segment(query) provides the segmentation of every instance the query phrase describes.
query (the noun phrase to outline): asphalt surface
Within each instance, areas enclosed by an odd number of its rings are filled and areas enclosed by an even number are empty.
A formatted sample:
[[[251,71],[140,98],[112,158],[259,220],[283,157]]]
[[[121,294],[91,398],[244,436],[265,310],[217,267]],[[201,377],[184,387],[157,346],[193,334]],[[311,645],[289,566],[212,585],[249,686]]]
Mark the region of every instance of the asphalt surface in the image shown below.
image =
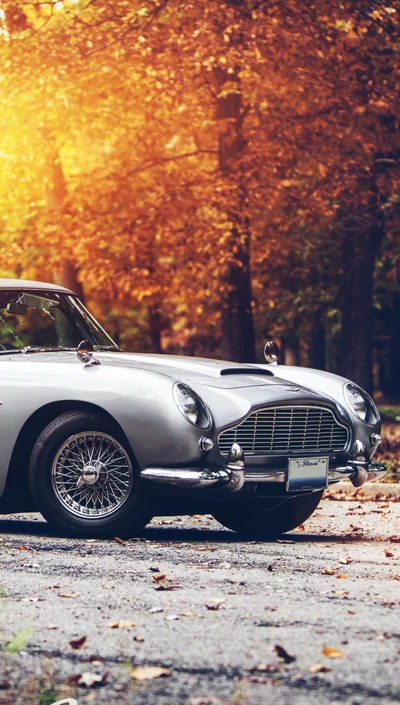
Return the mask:
[[[38,515],[0,517],[0,705],[47,705],[70,696],[83,703],[151,705],[219,705],[344,703],[378,705],[400,701],[400,497],[371,501],[370,497],[343,495],[341,500],[324,499],[314,515],[302,528],[274,542],[256,542],[224,529],[209,517],[155,519],[136,539],[124,542],[68,539],[56,536]],[[158,678],[158,671],[134,671],[139,666],[160,667],[166,671]]]

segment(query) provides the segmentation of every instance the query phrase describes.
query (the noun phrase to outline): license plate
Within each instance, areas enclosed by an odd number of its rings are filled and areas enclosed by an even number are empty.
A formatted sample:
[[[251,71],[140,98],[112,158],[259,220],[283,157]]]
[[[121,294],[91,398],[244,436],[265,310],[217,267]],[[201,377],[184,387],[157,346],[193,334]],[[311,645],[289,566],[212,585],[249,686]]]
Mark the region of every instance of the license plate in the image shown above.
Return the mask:
[[[329,460],[326,456],[321,458],[311,458],[289,459],[288,466],[288,471],[286,487],[287,491],[291,492],[309,490],[323,489],[327,487],[327,477]]]

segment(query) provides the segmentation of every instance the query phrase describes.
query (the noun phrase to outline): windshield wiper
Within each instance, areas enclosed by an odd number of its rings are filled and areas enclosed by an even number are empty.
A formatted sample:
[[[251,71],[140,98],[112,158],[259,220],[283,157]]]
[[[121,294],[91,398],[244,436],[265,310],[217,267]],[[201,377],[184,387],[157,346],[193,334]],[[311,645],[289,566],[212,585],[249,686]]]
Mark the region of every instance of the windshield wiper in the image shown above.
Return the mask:
[[[61,346],[30,346],[28,345],[18,351],[24,354],[28,353],[45,352],[73,351],[77,349],[74,348]]]
[[[122,352],[122,349],[115,345],[108,345],[97,344],[93,345],[94,350],[101,350],[106,351],[110,350],[113,351],[117,351]]]

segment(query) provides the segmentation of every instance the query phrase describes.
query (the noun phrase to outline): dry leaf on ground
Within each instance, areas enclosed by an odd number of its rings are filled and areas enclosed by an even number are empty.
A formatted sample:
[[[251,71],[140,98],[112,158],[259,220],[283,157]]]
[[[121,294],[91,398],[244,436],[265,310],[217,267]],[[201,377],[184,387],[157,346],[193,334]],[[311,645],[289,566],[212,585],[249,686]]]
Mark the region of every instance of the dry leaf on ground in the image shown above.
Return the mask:
[[[223,604],[226,600],[226,598],[214,598],[210,600],[210,602],[206,604],[206,608],[211,611],[218,611],[220,608],[221,604]]]
[[[67,593],[58,593],[58,596],[64,598],[72,598],[72,599],[76,598],[80,596],[80,594],[81,593],[72,591],[73,592]]]
[[[384,549],[385,556],[388,558],[392,558],[396,557],[395,554],[388,549]]]
[[[145,640],[143,636],[139,635],[135,635],[137,636],[134,636],[134,641],[141,643]]]
[[[102,685],[105,683],[108,676],[108,672],[101,674],[89,672],[83,672],[85,673],[75,675],[68,678],[66,682],[67,685],[76,685],[85,687],[89,688]]]
[[[136,626],[136,623],[126,620],[116,620],[118,621],[114,621],[107,624],[107,627],[112,629],[131,628]]]
[[[280,658],[287,664],[294,662],[296,659],[296,657],[291,655],[281,646],[277,644],[278,645],[275,645],[274,649],[278,656]]]
[[[346,574],[339,574],[335,576],[337,577],[335,578],[340,579],[348,579],[348,575]]]
[[[335,575],[337,571],[337,569],[331,568],[325,568],[322,570],[322,574],[329,575]]]
[[[261,662],[255,666],[249,669],[245,669],[249,672],[252,673],[262,672],[273,673],[281,672],[284,667],[282,665],[278,664],[269,664]]]
[[[167,579],[166,574],[158,573],[154,575],[153,576],[153,581],[158,583],[161,582],[165,582]]]
[[[131,678],[139,681],[150,680],[161,677],[169,676],[171,672],[170,669],[165,668],[157,666],[148,666],[144,665],[132,669],[131,674]]]
[[[83,636],[78,639],[76,639],[69,641],[69,644],[72,649],[78,650],[83,648],[87,639],[87,635]]]
[[[339,649],[329,647],[325,647],[322,651],[323,654],[329,658],[334,659],[344,658],[347,656],[338,650]]]
[[[316,663],[316,664],[311,665],[308,670],[311,673],[328,672],[332,670],[331,668],[325,665],[320,663]]]

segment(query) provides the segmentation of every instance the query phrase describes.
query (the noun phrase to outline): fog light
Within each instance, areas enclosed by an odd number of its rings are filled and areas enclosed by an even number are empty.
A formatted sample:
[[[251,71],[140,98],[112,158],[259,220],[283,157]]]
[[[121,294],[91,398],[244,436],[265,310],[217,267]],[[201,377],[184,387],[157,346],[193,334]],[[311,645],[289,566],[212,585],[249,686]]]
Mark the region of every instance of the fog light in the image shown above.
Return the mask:
[[[212,439],[205,436],[201,438],[200,443],[201,450],[205,452],[209,451],[214,447],[214,443]]]
[[[381,443],[382,439],[382,437],[381,435],[377,433],[373,433],[370,437],[370,441],[372,445],[377,446]]]

